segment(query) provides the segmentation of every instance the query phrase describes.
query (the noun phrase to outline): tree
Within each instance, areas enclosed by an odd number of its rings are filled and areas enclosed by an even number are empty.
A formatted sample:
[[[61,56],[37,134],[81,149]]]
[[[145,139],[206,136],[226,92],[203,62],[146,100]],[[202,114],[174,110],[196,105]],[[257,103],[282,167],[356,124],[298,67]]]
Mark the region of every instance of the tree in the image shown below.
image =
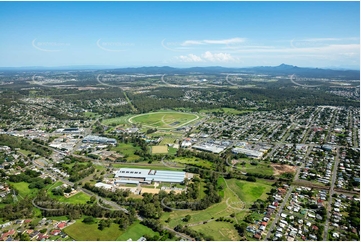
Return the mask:
[[[96,201],[96,196],[91,196],[90,198],[90,202],[93,203]]]
[[[191,217],[190,215],[186,215],[183,219],[184,222],[190,222],[188,221],[192,218]]]
[[[247,225],[248,224],[242,223],[240,224],[235,224],[234,226],[235,228],[238,232],[241,237],[243,237],[245,234],[246,229]]]
[[[82,222],[88,224],[93,224],[95,221],[94,217],[87,217],[85,218],[84,218]]]
[[[30,241],[31,240],[29,234],[25,233],[22,233],[20,236],[20,241]]]
[[[253,223],[254,221],[253,217],[251,215],[247,215],[244,220],[245,221],[249,223]]]
[[[70,193],[72,190],[70,186],[69,187],[68,185],[64,191],[66,193]]]

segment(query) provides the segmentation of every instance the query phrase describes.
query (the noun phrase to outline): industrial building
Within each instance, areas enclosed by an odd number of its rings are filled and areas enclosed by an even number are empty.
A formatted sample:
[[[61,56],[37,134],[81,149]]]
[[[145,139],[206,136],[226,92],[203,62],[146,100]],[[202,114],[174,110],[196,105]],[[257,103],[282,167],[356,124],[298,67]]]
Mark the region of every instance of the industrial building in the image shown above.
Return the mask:
[[[65,128],[63,129],[57,129],[56,132],[59,133],[74,134],[79,134],[83,133],[84,130],[81,128],[82,129],[76,128]]]
[[[218,154],[222,152],[227,148],[223,146],[222,147],[220,146],[212,145],[202,144],[200,145],[193,145],[192,148],[195,149],[199,150],[213,153]]]
[[[121,179],[121,182],[124,183],[128,180],[137,181],[147,183],[151,183],[152,181],[157,182],[179,183],[183,182],[186,177],[186,172],[176,171],[171,171],[153,170],[149,169],[127,168],[121,168],[115,173],[115,178],[117,178]]]
[[[117,143],[116,139],[103,137],[91,135],[89,135],[84,138],[83,138],[82,142],[85,143],[95,143],[100,144],[98,143],[105,144],[111,144],[116,145]]]
[[[237,154],[241,153],[247,155],[249,157],[257,159],[261,159],[263,155],[263,153],[258,151],[242,148],[233,148],[232,151],[233,153]]]

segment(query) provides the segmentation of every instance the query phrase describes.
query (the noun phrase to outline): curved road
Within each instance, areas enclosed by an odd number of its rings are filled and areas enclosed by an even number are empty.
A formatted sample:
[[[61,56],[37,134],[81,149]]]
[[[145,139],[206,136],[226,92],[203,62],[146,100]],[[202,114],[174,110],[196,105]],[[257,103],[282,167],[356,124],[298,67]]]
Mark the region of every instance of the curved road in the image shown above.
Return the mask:
[[[300,84],[293,80],[293,79],[295,75],[296,74],[294,74],[290,76],[290,80],[293,84],[304,87],[317,87],[322,85],[306,85]]]
[[[233,83],[228,80],[228,78],[230,74],[227,74],[226,78],[226,82],[233,86],[240,86],[240,85]]]

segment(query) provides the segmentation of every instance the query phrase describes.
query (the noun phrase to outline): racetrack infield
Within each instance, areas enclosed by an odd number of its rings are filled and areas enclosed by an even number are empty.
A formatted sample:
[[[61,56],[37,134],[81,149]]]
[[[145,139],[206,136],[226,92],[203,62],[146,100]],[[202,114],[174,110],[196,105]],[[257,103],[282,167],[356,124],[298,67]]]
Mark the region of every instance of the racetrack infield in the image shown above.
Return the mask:
[[[137,115],[132,117],[127,120],[131,123],[134,123],[141,124],[145,127],[160,129],[176,129],[187,125],[199,119],[200,118],[197,114],[177,112],[157,112],[153,113],[149,113]]]

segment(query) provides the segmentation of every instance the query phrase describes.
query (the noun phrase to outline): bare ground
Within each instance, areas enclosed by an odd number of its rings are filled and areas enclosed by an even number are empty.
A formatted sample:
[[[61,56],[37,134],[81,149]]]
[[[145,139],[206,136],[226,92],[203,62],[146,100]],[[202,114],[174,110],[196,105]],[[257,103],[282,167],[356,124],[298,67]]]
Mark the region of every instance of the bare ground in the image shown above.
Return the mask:
[[[295,166],[285,165],[275,164],[271,164],[272,168],[273,166],[274,171],[274,175],[276,176],[280,175],[284,173],[292,173],[296,172],[296,168]]]

